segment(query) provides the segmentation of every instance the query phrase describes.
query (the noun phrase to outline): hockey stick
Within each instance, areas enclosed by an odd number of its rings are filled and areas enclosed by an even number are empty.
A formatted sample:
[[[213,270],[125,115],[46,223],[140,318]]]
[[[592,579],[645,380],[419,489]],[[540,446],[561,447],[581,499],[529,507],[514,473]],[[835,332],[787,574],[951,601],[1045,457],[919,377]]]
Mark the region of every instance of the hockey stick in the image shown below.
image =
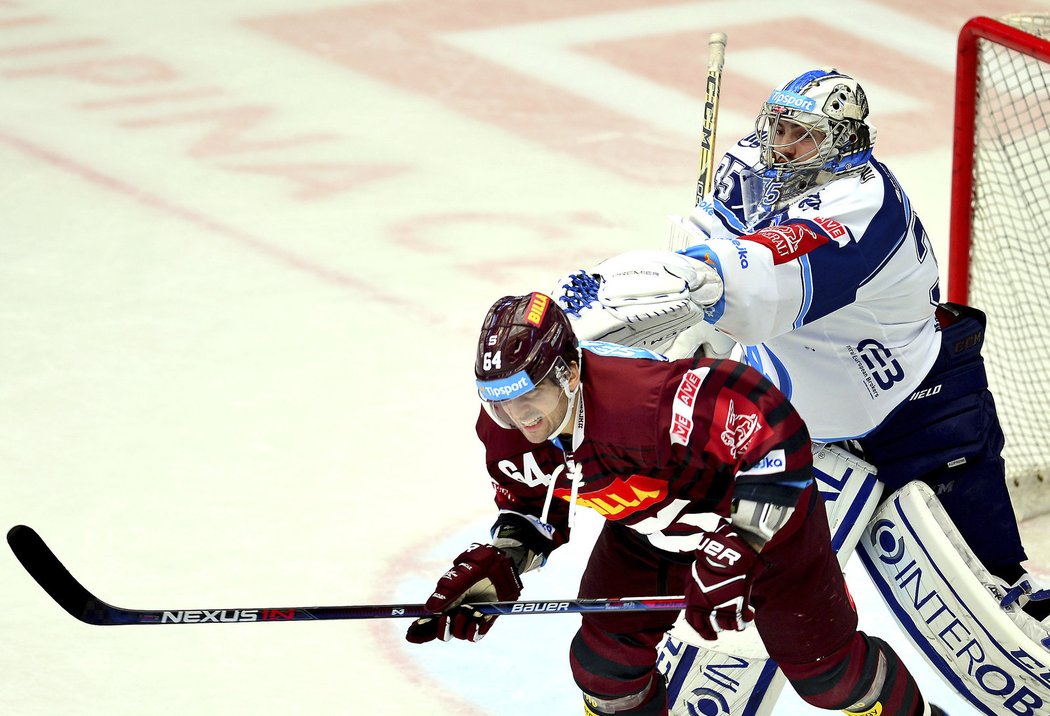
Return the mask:
[[[712,33],[709,38],[709,56],[701,141],[700,146],[696,193],[693,206],[697,206],[710,190],[714,171],[714,158],[717,120],[721,79],[724,64],[727,39],[727,35],[723,33]]]
[[[46,592],[66,611],[80,621],[95,625],[216,623],[232,623],[391,618],[418,618],[434,615],[419,604],[392,604],[380,605],[222,609],[135,610],[113,606],[97,598],[78,582],[63,565],[38,534],[30,527],[19,525],[10,529],[6,537],[17,559]],[[480,613],[496,615],[554,613],[573,613],[597,611],[677,610],[685,608],[684,596],[655,597],[478,603],[472,606]]]

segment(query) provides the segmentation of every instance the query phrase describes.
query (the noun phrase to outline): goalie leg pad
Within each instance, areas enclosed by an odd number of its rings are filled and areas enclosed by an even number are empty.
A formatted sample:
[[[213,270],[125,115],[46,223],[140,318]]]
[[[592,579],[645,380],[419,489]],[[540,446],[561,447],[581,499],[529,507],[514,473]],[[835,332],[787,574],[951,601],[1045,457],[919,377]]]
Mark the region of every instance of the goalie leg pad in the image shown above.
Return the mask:
[[[876,509],[884,490],[883,483],[878,480],[876,468],[836,444],[814,444],[813,451],[814,475],[821,495],[824,499],[832,537],[832,546],[838,556],[840,565],[844,567],[860,539],[871,516]]]
[[[671,716],[695,716],[699,713],[738,716],[769,716],[787,679],[767,655],[756,629],[752,627],[742,632],[722,632],[717,642],[706,642],[706,646],[691,645],[669,634],[661,648],[657,668],[667,681],[667,698]]]
[[[1044,716],[1050,713],[1050,629],[1027,615],[1017,604],[999,606],[1006,593],[1000,581],[987,571],[966,544],[928,485],[914,481],[890,496],[873,517],[858,549],[875,585],[918,650],[954,689],[984,713]]]

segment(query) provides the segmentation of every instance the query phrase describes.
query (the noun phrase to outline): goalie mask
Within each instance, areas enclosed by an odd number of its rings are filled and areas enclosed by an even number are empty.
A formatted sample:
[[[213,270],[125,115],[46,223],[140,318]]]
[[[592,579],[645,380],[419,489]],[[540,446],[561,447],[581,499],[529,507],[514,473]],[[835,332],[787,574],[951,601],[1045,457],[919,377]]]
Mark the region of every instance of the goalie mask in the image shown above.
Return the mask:
[[[745,199],[749,216],[762,217],[780,210],[799,198],[833,180],[859,171],[870,160],[876,135],[876,129],[865,121],[870,111],[865,92],[855,80],[829,67],[803,73],[771,93],[756,121],[756,133],[760,143],[761,159],[755,170],[757,182],[752,182],[751,197]]]
[[[497,424],[506,429],[518,429],[530,442],[541,443],[560,433],[569,421],[569,407],[580,383],[578,379],[581,362],[579,344],[566,315],[553,299],[541,292],[522,296],[504,297],[495,302],[484,319],[478,345],[475,369],[476,383],[484,408]],[[574,385],[572,363],[576,364],[576,380]]]

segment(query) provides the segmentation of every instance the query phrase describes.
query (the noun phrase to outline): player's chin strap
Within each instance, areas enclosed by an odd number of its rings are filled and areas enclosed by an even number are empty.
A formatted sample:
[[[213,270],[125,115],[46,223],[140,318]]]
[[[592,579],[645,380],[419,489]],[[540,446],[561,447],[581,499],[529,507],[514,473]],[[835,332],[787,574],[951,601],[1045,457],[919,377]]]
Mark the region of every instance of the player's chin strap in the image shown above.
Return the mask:
[[[550,440],[555,440],[561,435],[565,434],[574,415],[574,400],[580,393],[582,385],[583,359],[582,361],[582,348],[577,347],[577,364],[578,368],[576,388],[570,388],[568,378],[565,378],[561,384],[562,389],[568,400],[564,417],[559,425],[548,438]],[[579,411],[582,417],[582,400],[581,399]],[[574,448],[576,447],[575,430],[573,430],[574,440]]]
[[[550,440],[564,453],[568,476],[571,482],[569,503],[568,524],[570,530],[574,525],[579,489],[582,480],[582,470],[573,458],[573,453],[582,440],[585,421],[585,412],[581,389],[582,383],[582,360],[578,363],[580,367],[579,378],[576,388],[570,392],[567,386],[564,387],[569,400],[564,419]],[[558,477],[556,473],[551,479],[548,487],[540,520],[544,524],[549,524],[548,519]],[[560,438],[569,428],[571,419],[575,419],[571,429],[572,445],[567,449]]]

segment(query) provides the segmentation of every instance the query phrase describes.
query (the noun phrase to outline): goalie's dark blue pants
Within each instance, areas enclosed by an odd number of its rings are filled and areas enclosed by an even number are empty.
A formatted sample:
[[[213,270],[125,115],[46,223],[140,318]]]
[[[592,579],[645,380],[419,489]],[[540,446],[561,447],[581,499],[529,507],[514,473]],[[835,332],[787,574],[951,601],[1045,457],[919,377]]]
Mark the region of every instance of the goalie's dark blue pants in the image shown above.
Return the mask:
[[[987,317],[979,310],[956,304],[943,304],[937,311],[942,341],[941,351],[925,382],[874,431],[858,441],[866,459],[876,466],[887,496],[911,480],[921,480],[931,486],[976,557],[993,573],[1010,576],[1026,558],[1006,484],[1004,462],[1001,456],[1004,440],[981,354]]]

